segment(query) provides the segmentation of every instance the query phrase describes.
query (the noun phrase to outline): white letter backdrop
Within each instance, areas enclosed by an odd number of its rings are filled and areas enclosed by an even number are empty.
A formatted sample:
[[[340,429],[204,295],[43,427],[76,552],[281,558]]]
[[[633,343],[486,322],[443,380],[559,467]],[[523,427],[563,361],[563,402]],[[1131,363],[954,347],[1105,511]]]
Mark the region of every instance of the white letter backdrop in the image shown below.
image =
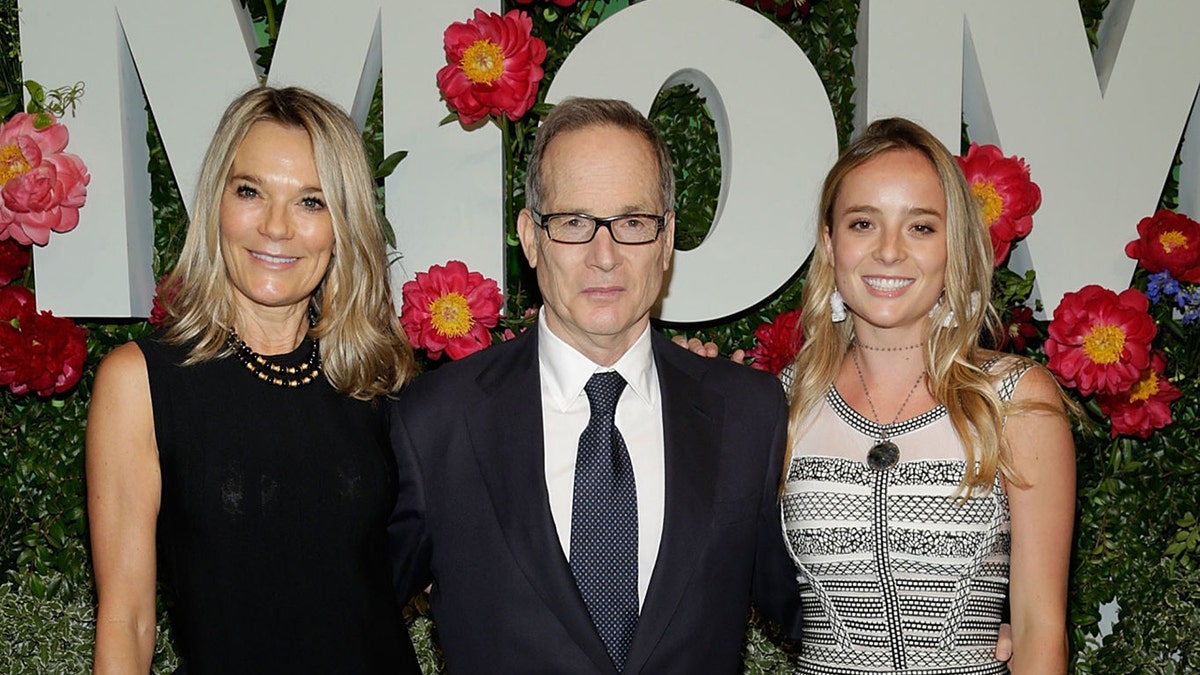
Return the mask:
[[[1031,237],[1014,252],[1014,266],[1036,266],[1042,299],[1051,310],[1063,294],[1089,283],[1124,289],[1134,265],[1122,252],[1140,218],[1152,212],[1195,100],[1200,77],[1200,2],[1111,2],[1094,57],[1089,51],[1076,0],[910,0],[904,3],[862,0],[857,53],[858,124],[882,115],[903,114],[925,123],[954,150],[964,118],[974,139],[1027,158],[1044,197]],[[723,175],[716,220],[706,241],[692,251],[678,253],[660,316],[677,322],[710,321],[754,306],[783,284],[812,249],[815,204],[821,176],[836,155],[833,117],[821,84],[804,54],[773,24],[732,0],[645,0],[606,19],[570,53],[548,93],[550,102],[571,95],[621,96],[646,111],[660,89],[688,81],[706,97],[718,129]],[[72,151],[84,158],[93,177],[79,227],[35,252],[39,306],[62,315],[98,317],[145,316],[150,309],[152,236],[143,105],[151,105],[184,200],[190,205],[197,168],[220,112],[233,96],[256,82],[251,25],[237,3],[226,0],[40,0],[21,3],[24,76],[52,87],[83,80],[88,90],[70,126]],[[395,281],[455,257],[494,279],[504,270],[500,137],[491,125],[465,132],[458,124],[438,125],[447,112],[436,89],[435,72],[444,62],[441,33],[451,22],[469,19],[475,7],[499,12],[499,1],[344,0],[335,11],[318,0],[290,0],[272,63],[270,83],[304,85],[333,99],[362,121],[378,76],[383,73],[385,150],[410,152],[387,182],[388,208],[403,255]],[[1180,202],[1186,212],[1200,206],[1200,140],[1183,149]]]

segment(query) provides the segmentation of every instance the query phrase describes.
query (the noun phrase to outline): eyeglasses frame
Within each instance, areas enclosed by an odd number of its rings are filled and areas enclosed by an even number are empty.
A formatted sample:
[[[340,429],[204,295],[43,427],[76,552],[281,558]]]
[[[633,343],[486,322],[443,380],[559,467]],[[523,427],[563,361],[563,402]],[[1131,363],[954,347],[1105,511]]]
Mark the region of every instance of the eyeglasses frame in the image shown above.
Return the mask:
[[[626,213],[604,218],[582,213],[560,212],[542,214],[535,210],[530,210],[534,224],[544,230],[550,240],[559,243],[569,245],[587,244],[593,241],[598,231],[602,227],[607,228],[611,237],[615,243],[627,246],[641,246],[656,242],[665,227],[666,219],[672,212],[668,211],[662,215],[643,213]],[[572,216],[589,220],[594,223],[593,232],[588,239],[581,241],[565,241],[554,238],[550,233],[549,226],[545,220],[556,216]],[[612,228],[612,223],[627,217],[641,217],[653,220],[656,225],[654,238],[640,242],[625,242],[618,239]]]

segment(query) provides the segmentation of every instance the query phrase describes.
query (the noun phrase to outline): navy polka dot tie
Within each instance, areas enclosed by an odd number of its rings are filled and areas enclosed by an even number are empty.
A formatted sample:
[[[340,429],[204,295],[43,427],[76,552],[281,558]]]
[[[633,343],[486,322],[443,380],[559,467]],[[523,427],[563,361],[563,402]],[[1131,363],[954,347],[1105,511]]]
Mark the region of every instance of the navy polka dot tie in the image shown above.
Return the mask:
[[[575,472],[570,544],[570,563],[576,582],[594,623],[618,672],[623,668],[638,620],[637,500],[632,466],[627,447],[614,422],[616,404],[626,384],[618,372],[595,373],[585,387],[590,406],[590,419],[580,438]]]

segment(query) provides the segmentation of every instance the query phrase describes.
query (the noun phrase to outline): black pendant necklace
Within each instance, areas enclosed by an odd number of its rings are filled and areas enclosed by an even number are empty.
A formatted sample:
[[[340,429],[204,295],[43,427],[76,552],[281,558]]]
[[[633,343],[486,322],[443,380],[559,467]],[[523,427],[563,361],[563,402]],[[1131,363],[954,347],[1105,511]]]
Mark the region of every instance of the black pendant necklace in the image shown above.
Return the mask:
[[[864,376],[857,357],[857,345],[853,345],[851,354],[864,394],[876,423],[880,430],[880,435],[875,445],[870,448],[867,454],[867,464],[872,470],[881,471],[889,469],[898,463],[900,455],[899,447],[889,439],[889,431],[898,421],[909,400],[924,377],[924,372],[920,373],[917,379],[905,398],[891,423],[885,426],[880,422],[878,414],[866,385]]]

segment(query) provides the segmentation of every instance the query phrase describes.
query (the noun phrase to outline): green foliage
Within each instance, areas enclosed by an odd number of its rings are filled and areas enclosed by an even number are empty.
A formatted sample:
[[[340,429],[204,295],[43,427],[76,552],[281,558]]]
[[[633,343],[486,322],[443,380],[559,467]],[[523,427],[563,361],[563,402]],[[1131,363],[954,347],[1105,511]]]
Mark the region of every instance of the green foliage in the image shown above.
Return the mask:
[[[91,599],[87,595],[64,598],[55,596],[45,599],[27,591],[25,586],[4,582],[0,586],[0,649],[5,658],[0,663],[0,675],[23,675],[27,673],[40,673],[48,675],[70,675],[91,671],[91,654],[90,645],[94,628],[94,617]],[[40,575],[41,587],[55,584]]]
[[[75,674],[91,671],[92,641],[95,628],[94,601],[91,593],[79,593],[68,596],[42,597],[30,592],[29,585],[0,583],[0,629],[0,653],[6,657],[0,664],[0,675],[21,675],[36,673],[47,675]],[[165,630],[159,630],[156,640],[156,657],[152,673],[172,673],[178,664]],[[52,577],[39,577],[41,587],[61,586],[60,582]]]
[[[780,639],[777,632],[768,621],[752,613],[745,643],[743,647],[743,675],[789,675],[793,672],[792,661],[795,656],[793,646]]]
[[[1200,331],[1180,325],[1169,306],[1151,305],[1151,313],[1160,327],[1155,346],[1164,352],[1168,366],[1164,374],[1183,394],[1172,406],[1174,423],[1146,439],[1109,438],[1107,421],[1092,401],[1085,402],[1091,418],[1076,431],[1078,465],[1078,517],[1070,594],[1070,621],[1073,650],[1078,654],[1077,673],[1169,673],[1200,672],[1200,533],[1195,510],[1200,501],[1200,453],[1195,452],[1195,431],[1200,428]],[[1115,599],[1120,606],[1118,623],[1098,648],[1101,625],[1099,606]],[[1147,273],[1139,268],[1131,285],[1145,291]]]
[[[409,625],[409,635],[423,673],[430,674],[443,672],[445,668],[444,661],[436,635],[436,627],[429,615],[429,607],[427,594],[422,593],[412,600],[403,612]]]
[[[373,177],[376,182],[376,206],[382,222],[384,238],[394,250],[397,245],[394,230],[386,216],[385,209],[385,200],[384,181],[407,155],[407,151],[397,151],[386,153],[383,130],[383,81],[381,76],[377,82],[362,134],[368,164],[373,170]]]
[[[676,186],[676,221],[675,248],[679,250],[692,250],[701,244],[709,231],[714,218],[719,195],[721,177],[719,152],[716,128],[704,101],[693,88],[680,85],[663,92],[658,96],[649,116],[672,154]]]
[[[248,10],[255,27],[259,45],[255,52],[257,57],[256,64],[265,76],[269,69],[285,6],[285,0],[240,0],[242,7]]]
[[[149,154],[148,169],[150,177],[150,199],[154,221],[154,246],[153,269],[156,280],[168,273],[174,266],[180,254],[185,238],[188,216],[175,180],[153,116],[147,108],[148,128],[146,138]]]
[[[820,0],[813,2],[809,17],[790,22],[777,22],[806,54],[824,85],[834,113],[840,146],[847,144],[853,130],[854,105],[852,100],[855,91],[853,53],[857,40],[858,0]]]
[[[19,43],[19,11],[16,0],[0,0],[0,119],[6,119],[11,111],[17,109],[21,103],[21,57]]]

